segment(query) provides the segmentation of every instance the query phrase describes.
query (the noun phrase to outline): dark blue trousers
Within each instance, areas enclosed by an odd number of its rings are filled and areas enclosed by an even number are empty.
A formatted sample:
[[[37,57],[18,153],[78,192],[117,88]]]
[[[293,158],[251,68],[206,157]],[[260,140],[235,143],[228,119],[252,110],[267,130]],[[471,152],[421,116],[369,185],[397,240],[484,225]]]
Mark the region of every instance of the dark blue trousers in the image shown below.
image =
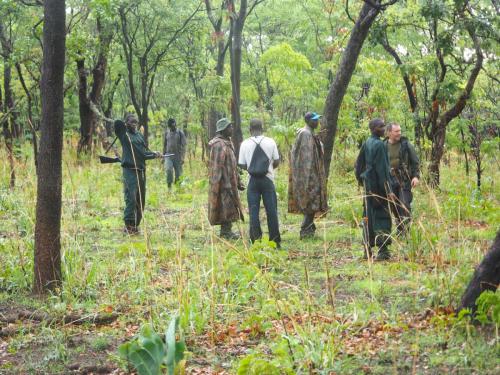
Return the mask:
[[[250,219],[250,238],[252,242],[262,238],[262,233],[259,215],[261,198],[262,198],[266,212],[268,229],[269,231],[269,239],[279,245],[281,241],[278,218],[277,205],[277,198],[274,183],[267,177],[258,177],[250,176],[247,191],[247,197]]]

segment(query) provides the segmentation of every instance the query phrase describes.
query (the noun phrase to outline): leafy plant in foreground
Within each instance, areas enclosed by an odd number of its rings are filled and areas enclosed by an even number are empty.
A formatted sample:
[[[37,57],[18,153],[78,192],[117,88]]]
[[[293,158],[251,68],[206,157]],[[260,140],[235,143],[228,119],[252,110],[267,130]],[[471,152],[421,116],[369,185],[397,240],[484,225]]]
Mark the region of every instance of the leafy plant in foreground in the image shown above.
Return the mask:
[[[150,324],[143,326],[138,336],[132,340],[121,345],[118,350],[121,357],[125,359],[134,366],[139,375],[158,375],[163,373],[162,369],[166,368],[169,375],[174,375],[177,364],[183,359],[186,346],[182,339],[178,340],[176,334],[178,330],[179,322],[179,317],[174,317],[171,321],[165,335],[165,343],[162,339],[160,335],[156,333]]]
[[[488,323],[493,323],[498,326],[500,323],[500,293],[489,290],[485,291],[478,297],[476,302],[477,306],[476,319],[483,324]]]

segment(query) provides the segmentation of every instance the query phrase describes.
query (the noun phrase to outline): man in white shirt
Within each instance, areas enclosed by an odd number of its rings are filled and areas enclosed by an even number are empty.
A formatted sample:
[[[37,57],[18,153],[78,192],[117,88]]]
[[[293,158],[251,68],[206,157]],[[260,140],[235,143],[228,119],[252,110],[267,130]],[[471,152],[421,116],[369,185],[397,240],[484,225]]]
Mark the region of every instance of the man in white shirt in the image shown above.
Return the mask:
[[[253,118],[250,122],[250,131],[251,137],[245,140],[240,147],[238,165],[249,173],[250,178],[248,183],[247,192],[247,196],[250,219],[250,237],[252,242],[262,238],[262,233],[259,216],[260,202],[262,198],[266,212],[269,235],[269,239],[275,242],[279,249],[281,241],[280,235],[277,208],[277,198],[274,183],[274,169],[278,167],[279,163],[279,155],[277,146],[274,140],[263,135],[263,124],[261,120]]]

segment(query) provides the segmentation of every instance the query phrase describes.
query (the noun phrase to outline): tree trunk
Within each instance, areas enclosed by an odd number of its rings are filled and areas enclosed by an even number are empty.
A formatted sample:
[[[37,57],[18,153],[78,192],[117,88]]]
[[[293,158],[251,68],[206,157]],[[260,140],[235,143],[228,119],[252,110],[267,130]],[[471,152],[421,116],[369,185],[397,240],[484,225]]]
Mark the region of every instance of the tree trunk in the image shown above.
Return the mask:
[[[461,114],[471,94],[478,76],[481,70],[483,62],[483,55],[479,40],[472,25],[469,22],[466,26],[467,31],[473,42],[476,55],[476,62],[472,69],[465,88],[453,106],[447,111],[439,117],[435,126],[433,126],[432,136],[431,161],[429,167],[429,182],[432,187],[438,187],[440,182],[440,163],[443,155],[446,136],[446,130],[449,123]]]
[[[240,96],[241,76],[242,46],[242,34],[245,21],[247,14],[247,0],[241,0],[240,5],[240,10],[237,15],[235,9],[234,2],[231,2],[232,11],[231,22],[231,34],[232,36],[230,46],[231,80],[232,92],[231,111],[232,115],[233,131],[232,141],[235,149],[236,157],[239,155],[239,149],[243,139],[241,127],[241,115],[240,110],[241,100]]]
[[[232,94],[231,107],[233,130],[233,134],[232,139],[235,151],[237,157],[239,154],[239,149],[243,139],[241,127],[240,98],[241,74],[241,52],[242,54],[241,45],[242,41],[241,36],[241,31],[234,30],[233,39],[231,43],[231,78]]]
[[[79,79],[79,91],[80,113],[81,126],[80,131],[81,137],[78,146],[78,155],[82,152],[88,153],[92,151],[94,135],[99,124],[99,120],[95,112],[90,109],[90,102],[99,107],[101,106],[102,96],[105,83],[105,79],[107,66],[107,58],[110,44],[112,39],[112,35],[107,29],[103,29],[103,25],[98,17],[97,22],[97,28],[99,36],[99,50],[96,63],[92,71],[93,78],[91,91],[88,95],[87,78],[88,74],[84,66],[84,59],[77,61]]]
[[[464,154],[465,164],[466,176],[469,176],[469,165],[468,156],[466,148],[466,141],[464,133],[462,127],[460,127],[460,131],[462,143],[463,152]]]
[[[21,65],[18,63],[16,63],[16,70],[18,74],[19,79],[27,98],[28,114],[28,120],[32,137],[32,145],[33,145],[35,169],[37,170],[37,160],[38,150],[36,128],[34,123],[33,114],[33,99],[30,91],[26,84],[22,71]]]
[[[222,24],[223,20],[222,15],[215,17],[212,8],[211,0],[205,0],[206,9],[208,18],[212,25],[217,43],[217,61],[215,70],[217,76],[222,78],[224,76],[225,58],[232,35],[230,34],[226,43],[223,30],[222,29]],[[212,104],[207,117],[208,121],[207,131],[208,141],[214,137],[216,132],[216,124],[219,119],[223,117],[223,113],[217,110],[215,104]],[[208,151],[208,147],[205,147]]]
[[[350,38],[344,51],[334,80],[329,90],[324,109],[324,118],[322,124],[322,128],[324,147],[325,172],[328,177],[333,150],[333,146],[337,129],[337,124],[341,105],[349,83],[356,66],[358,58],[365,40],[372,24],[380,12],[379,8],[375,8],[366,1],[362,7],[357,20],[351,32]]]
[[[490,249],[481,262],[475,271],[471,280],[465,292],[462,297],[461,304],[459,310],[466,308],[471,309],[474,313],[477,309],[476,302],[477,299],[483,291],[490,290],[495,291],[498,287],[500,283],[500,231],[498,231],[494,241]]]
[[[65,0],[46,0],[44,6],[43,45],[43,61],[41,85],[42,101],[41,135],[38,165],[34,263],[34,275],[33,292],[37,294],[43,294],[57,289],[61,284],[61,262],[60,247],[62,172],[62,157],[64,114],[64,77],[66,22]]]
[[[79,102],[80,128],[80,138],[77,150],[79,156],[82,152],[87,153],[91,151],[92,147],[92,140],[94,132],[93,129],[93,119],[95,116],[90,107],[89,99],[87,94],[88,92],[88,84],[87,79],[88,73],[85,67],[85,59],[77,59],[77,68],[79,80],[78,86]]]

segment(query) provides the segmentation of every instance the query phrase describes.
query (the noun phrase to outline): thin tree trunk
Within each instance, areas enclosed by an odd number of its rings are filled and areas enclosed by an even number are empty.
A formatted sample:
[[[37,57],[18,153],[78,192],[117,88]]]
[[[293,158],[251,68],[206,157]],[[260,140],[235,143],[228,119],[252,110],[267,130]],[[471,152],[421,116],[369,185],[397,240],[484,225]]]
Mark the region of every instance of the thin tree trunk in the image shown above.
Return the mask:
[[[436,127],[432,135],[431,161],[429,167],[429,176],[431,186],[438,187],[440,182],[440,164],[444,151],[444,147],[446,136],[447,125],[454,119],[460,115],[470,97],[476,80],[482,67],[483,60],[483,56],[479,41],[472,27],[470,25],[466,28],[472,40],[473,40],[476,53],[476,62],[471,72],[465,88],[455,104],[450,109],[440,116],[436,124]]]
[[[79,80],[78,86],[79,102],[80,130],[80,138],[77,150],[79,156],[82,152],[87,153],[91,151],[93,134],[93,117],[95,118],[94,114],[91,110],[88,95],[88,83],[87,79],[88,73],[85,67],[85,59],[81,58],[76,61]]]
[[[334,80],[329,90],[324,109],[324,118],[322,124],[322,129],[324,148],[325,174],[328,176],[331,161],[339,114],[342,102],[353,73],[355,69],[359,55],[365,40],[374,21],[380,12],[380,9],[374,7],[367,2],[365,2],[362,7],[357,20],[351,32],[350,38],[344,51]]]
[[[34,275],[33,292],[37,294],[44,294],[48,292],[57,290],[61,285],[61,259],[60,248],[62,173],[62,157],[64,114],[64,73],[66,28],[65,21],[66,15],[65,0],[49,0],[44,2],[43,49],[43,61],[41,85],[42,98],[41,102],[42,106],[41,133],[38,167],[34,262]]]
[[[232,95],[231,108],[233,128],[233,134],[232,139],[235,151],[237,157],[239,154],[239,149],[243,139],[241,127],[241,114],[240,110],[241,100],[240,94],[241,80],[242,43],[242,34],[245,21],[247,14],[247,0],[241,0],[239,13],[237,14],[235,10],[234,2],[231,1],[232,12],[231,19],[231,32],[232,36],[230,44],[231,83],[232,89]]]
[[[466,142],[463,130],[464,129],[460,128],[460,132],[462,141],[462,145],[465,161],[466,176],[469,176],[469,165],[468,156],[466,148]]]
[[[99,17],[97,20],[97,29],[99,36],[99,50],[96,63],[92,71],[92,85],[90,93],[88,94],[87,78],[88,74],[84,66],[84,59],[77,61],[79,80],[79,84],[80,116],[81,124],[80,130],[81,136],[78,147],[78,154],[85,152],[87,153],[92,151],[94,135],[99,124],[99,120],[95,112],[91,110],[90,106],[91,102],[99,108],[101,105],[103,89],[104,89],[109,47],[112,39],[112,34],[103,26]]]
[[[20,82],[26,95],[27,100],[28,112],[28,120],[32,137],[32,145],[33,145],[35,169],[37,169],[37,164],[38,146],[36,130],[33,118],[33,99],[24,79],[24,74],[23,76],[21,65],[18,63],[16,63],[16,68]]]

